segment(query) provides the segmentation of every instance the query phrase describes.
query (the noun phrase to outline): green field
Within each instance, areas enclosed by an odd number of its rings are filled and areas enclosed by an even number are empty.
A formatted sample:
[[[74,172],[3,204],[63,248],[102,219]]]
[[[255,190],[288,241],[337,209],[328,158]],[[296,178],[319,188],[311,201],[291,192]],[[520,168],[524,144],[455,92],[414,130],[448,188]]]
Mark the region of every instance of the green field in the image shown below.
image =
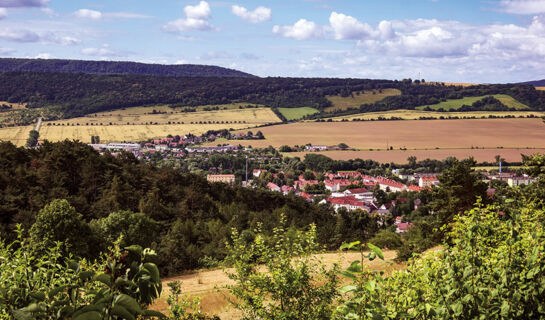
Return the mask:
[[[303,116],[314,114],[320,112],[317,109],[309,107],[302,107],[298,108],[277,108],[280,112],[288,121],[301,119]]]
[[[332,106],[325,109],[326,112],[337,110],[345,110],[349,108],[353,108],[358,107],[363,104],[371,104],[381,100],[387,97],[392,96],[401,95],[401,91],[397,89],[389,88],[384,89],[376,90],[370,90],[359,92],[353,92],[352,95],[353,96],[343,97],[339,95],[331,96],[325,96],[332,104]]]
[[[476,97],[465,97],[461,99],[451,99],[434,105],[430,105],[429,107],[434,110],[441,108],[445,110],[459,109],[463,105],[472,105],[473,103],[486,97],[487,96],[480,96]],[[521,103],[508,95],[502,94],[495,94],[494,97],[499,100],[508,107],[517,109],[521,110],[525,109],[529,109],[529,107]],[[415,109],[421,110],[429,106],[421,106]]]

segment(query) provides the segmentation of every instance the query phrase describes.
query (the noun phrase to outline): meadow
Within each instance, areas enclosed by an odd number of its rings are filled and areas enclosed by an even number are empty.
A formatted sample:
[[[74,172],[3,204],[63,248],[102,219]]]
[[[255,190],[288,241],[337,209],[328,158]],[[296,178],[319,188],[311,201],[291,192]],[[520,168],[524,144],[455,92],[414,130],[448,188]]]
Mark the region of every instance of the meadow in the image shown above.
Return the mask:
[[[319,113],[319,110],[309,107],[302,107],[298,108],[278,108],[279,112],[289,121],[296,120],[300,119],[307,115],[316,114],[314,113]]]
[[[91,136],[99,136],[102,142],[125,141],[141,141],[153,138],[164,137],[170,134],[174,135],[191,133],[199,135],[209,130],[230,129],[242,129],[280,121],[276,115],[268,108],[249,108],[241,109],[232,105],[224,110],[220,110],[189,112],[176,112],[165,106],[151,107],[139,107],[94,114],[85,117],[43,122],[40,131],[40,140],[57,141],[67,139],[77,139],[84,142],[90,142]],[[0,140],[6,140],[21,145],[27,140],[29,129],[25,131],[22,127],[11,127],[9,128],[0,128]],[[152,114],[154,109],[157,114]]]
[[[476,97],[465,97],[461,99],[450,99],[433,105],[416,107],[416,109],[422,110],[428,107],[434,110],[440,109],[441,108],[445,110],[458,109],[464,105],[472,105],[473,103],[486,97],[487,96],[478,96]],[[515,108],[521,110],[525,109],[529,109],[529,107],[521,103],[508,95],[501,94],[492,95],[508,107]]]
[[[400,118],[406,120],[416,120],[422,117],[431,117],[435,118],[446,117],[474,117],[478,118],[492,116],[502,117],[506,116],[525,117],[531,115],[541,117],[545,115],[545,112],[535,111],[480,111],[458,112],[442,112],[434,111],[414,110],[400,109],[396,110],[364,113],[345,116],[333,117],[332,120],[337,121],[347,120],[352,121],[353,119],[368,120],[376,120],[380,118],[390,119],[391,117]]]
[[[397,89],[390,88],[386,89],[382,89],[381,92],[378,90],[371,90],[360,92],[353,92],[353,96],[343,97],[339,95],[325,97],[334,104],[323,111],[346,110],[344,109],[359,107],[363,104],[369,104],[374,103],[383,99],[389,96],[401,95],[401,91]]]

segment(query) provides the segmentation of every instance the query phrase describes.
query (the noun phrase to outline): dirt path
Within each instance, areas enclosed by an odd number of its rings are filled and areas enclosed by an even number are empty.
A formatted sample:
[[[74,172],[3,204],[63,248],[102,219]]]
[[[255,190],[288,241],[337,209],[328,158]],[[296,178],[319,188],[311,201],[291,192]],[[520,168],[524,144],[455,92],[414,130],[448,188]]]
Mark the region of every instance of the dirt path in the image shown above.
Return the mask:
[[[173,281],[182,281],[181,287],[184,294],[188,294],[194,297],[201,297],[201,304],[202,308],[205,313],[218,315],[222,320],[237,319],[241,316],[230,305],[226,298],[227,292],[224,287],[233,283],[227,276],[223,270],[219,269],[217,270],[206,270],[163,279],[163,291],[161,297],[152,305],[152,309],[159,310],[165,312],[167,311],[166,299],[169,294],[169,289],[167,283]],[[323,261],[327,266],[331,266],[335,263],[339,264],[341,268],[345,268],[355,260],[360,259],[360,254],[355,252],[336,252],[316,255],[317,258]],[[382,270],[388,272],[405,267],[403,264],[397,264],[393,261],[396,256],[396,251],[384,250],[385,261],[378,259],[371,261],[366,261],[366,267],[373,270]],[[232,268],[225,271],[232,271]]]

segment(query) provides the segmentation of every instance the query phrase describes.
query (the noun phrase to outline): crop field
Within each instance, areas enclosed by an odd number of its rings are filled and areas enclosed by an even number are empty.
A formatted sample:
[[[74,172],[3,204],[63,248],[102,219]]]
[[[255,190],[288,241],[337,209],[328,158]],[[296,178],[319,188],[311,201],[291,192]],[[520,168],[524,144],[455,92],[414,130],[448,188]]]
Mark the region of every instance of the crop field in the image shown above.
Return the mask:
[[[537,90],[545,90],[545,87],[536,87]]]
[[[152,114],[154,109],[157,112],[171,114],[188,114],[182,110],[187,109],[194,109],[198,112],[204,111],[209,112],[209,109],[216,108],[220,110],[230,110],[235,109],[240,110],[240,107],[244,108],[249,105],[256,106],[260,108],[264,106],[247,103],[231,103],[233,104],[213,105],[206,105],[191,107],[192,106],[172,108],[167,105],[147,106],[125,108],[112,111],[103,112],[94,114],[90,114],[89,116],[100,116],[119,115],[123,116],[136,115],[143,115]]]
[[[441,108],[446,109],[444,110],[459,109],[463,105],[471,105],[475,102],[482,99],[487,96],[479,96],[477,97],[465,97],[461,99],[450,99],[439,104],[429,105],[430,108],[434,110]],[[499,100],[508,107],[522,110],[523,109],[530,109],[526,106],[508,95],[502,94],[495,94],[494,97]],[[421,106],[416,108],[422,110],[429,106]]]
[[[15,127],[10,127],[0,128],[0,141],[9,141],[13,143],[18,146],[22,146],[25,144],[31,130],[34,129],[34,126],[19,126]]]
[[[164,137],[170,134],[183,134],[192,133],[198,135],[210,130],[227,129],[243,129],[259,125],[280,121],[276,115],[268,108],[261,107],[244,109],[232,108],[226,110],[173,113],[150,114],[153,109],[157,112],[163,112],[160,108],[130,108],[123,110],[96,114],[85,117],[54,121],[43,122],[40,131],[40,140],[57,141],[67,139],[76,139],[88,143],[93,135],[99,135],[102,142],[125,141],[141,141],[153,138]],[[7,140],[19,143],[27,140],[29,130],[15,129],[24,127],[14,127],[12,128],[0,128],[0,140]]]
[[[462,151],[456,151],[462,149],[467,154],[491,154],[490,159],[497,154],[508,153],[505,149],[521,149],[532,148],[545,149],[545,125],[541,119],[484,119],[450,120],[422,120],[358,122],[306,122],[272,126],[261,128],[266,140],[244,141],[240,143],[257,147],[289,145],[289,146],[310,144],[331,146],[343,143],[362,152],[379,151],[391,148],[404,155],[394,157],[405,160],[412,152],[422,156],[429,154],[435,158],[441,158],[450,155],[460,155]],[[343,158],[353,158],[355,154],[349,151],[341,151],[340,153],[326,152],[337,157],[342,154]],[[380,157],[384,160],[383,153],[360,153],[366,157]],[[510,151],[509,158],[520,151]],[[388,157],[395,152],[388,151]]]
[[[382,93],[377,90],[369,90],[359,94],[356,92],[353,93],[353,97],[341,97],[340,95],[332,96],[327,96],[327,99],[332,102],[333,106],[326,108],[325,111],[344,110],[349,108],[358,107],[362,104],[373,103],[381,100],[389,96],[401,95],[401,91],[397,89],[387,88],[389,89],[382,89]]]
[[[314,114],[320,112],[317,109],[309,107],[302,107],[298,108],[277,108],[280,112],[288,121],[301,119],[303,116]]]
[[[371,112],[331,118],[334,121],[340,121],[344,119],[351,121],[353,119],[370,120],[382,118],[389,119],[393,117],[400,118],[406,120],[416,120],[422,117],[429,117],[440,118],[441,116],[446,117],[477,117],[475,118],[488,117],[489,115],[503,117],[508,115],[518,117],[522,116],[525,117],[531,115],[539,117],[545,116],[545,112],[533,111],[482,111],[460,112],[444,112],[432,111],[416,110],[398,109],[400,110],[395,110],[379,112]]]

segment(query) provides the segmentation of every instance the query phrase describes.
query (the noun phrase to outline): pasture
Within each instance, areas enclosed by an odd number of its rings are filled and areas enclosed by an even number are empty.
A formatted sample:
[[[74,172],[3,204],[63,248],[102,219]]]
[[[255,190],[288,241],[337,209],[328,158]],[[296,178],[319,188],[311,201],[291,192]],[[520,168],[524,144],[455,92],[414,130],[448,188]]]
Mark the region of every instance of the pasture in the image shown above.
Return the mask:
[[[489,162],[495,154],[502,154],[507,149],[517,149],[534,148],[545,149],[545,125],[540,117],[532,119],[478,119],[456,120],[417,120],[395,121],[341,122],[306,122],[272,126],[261,128],[266,140],[242,141],[241,144],[246,145],[250,144],[255,147],[290,145],[304,145],[308,143],[315,145],[336,145],[342,142],[362,152],[385,150],[391,148],[401,153],[404,161],[413,150],[425,157],[422,151],[427,152],[433,151],[428,155],[438,158],[454,155],[460,156],[460,151],[455,150],[464,149],[465,154],[482,154],[481,149],[492,149]],[[395,154],[388,150],[388,155],[371,153],[359,155],[366,157],[378,157],[382,160]],[[355,157],[355,153],[348,151],[343,151],[336,156],[342,155],[346,159]],[[520,154],[520,151],[511,151],[510,157],[514,154]],[[435,151],[437,147],[442,150]]]
[[[486,97],[487,96],[479,96],[475,97],[465,97],[461,99],[450,99],[446,101],[441,102],[437,104],[426,106],[420,106],[415,109],[422,110],[429,106],[432,110],[437,110],[441,108],[445,110],[458,109],[464,105],[472,105],[473,103]],[[515,108],[521,110],[525,109],[529,109],[529,107],[521,103],[508,95],[501,94],[492,95],[508,107]]]
[[[326,96],[327,99],[332,102],[332,106],[324,109],[324,111],[343,110],[350,108],[360,107],[360,105],[365,104],[370,104],[381,100],[389,96],[401,95],[401,91],[397,89],[387,88],[388,89],[374,90],[369,90],[361,92],[352,92],[353,96],[343,97],[339,95],[331,96]]]
[[[503,117],[508,115],[518,117],[522,116],[525,117],[531,115],[539,117],[545,116],[545,112],[535,111],[482,111],[460,112],[442,112],[434,111],[414,110],[401,109],[396,110],[377,112],[373,112],[349,115],[345,116],[333,117],[332,121],[341,121],[345,119],[351,121],[352,119],[369,120],[376,120],[380,118],[389,119],[393,117],[400,118],[406,120],[416,120],[422,117],[431,117],[439,119],[441,116],[446,117],[474,117],[478,118],[491,116]]]
[[[314,114],[320,112],[317,109],[309,107],[302,107],[298,108],[278,108],[279,112],[289,121],[301,119],[303,116]]]

